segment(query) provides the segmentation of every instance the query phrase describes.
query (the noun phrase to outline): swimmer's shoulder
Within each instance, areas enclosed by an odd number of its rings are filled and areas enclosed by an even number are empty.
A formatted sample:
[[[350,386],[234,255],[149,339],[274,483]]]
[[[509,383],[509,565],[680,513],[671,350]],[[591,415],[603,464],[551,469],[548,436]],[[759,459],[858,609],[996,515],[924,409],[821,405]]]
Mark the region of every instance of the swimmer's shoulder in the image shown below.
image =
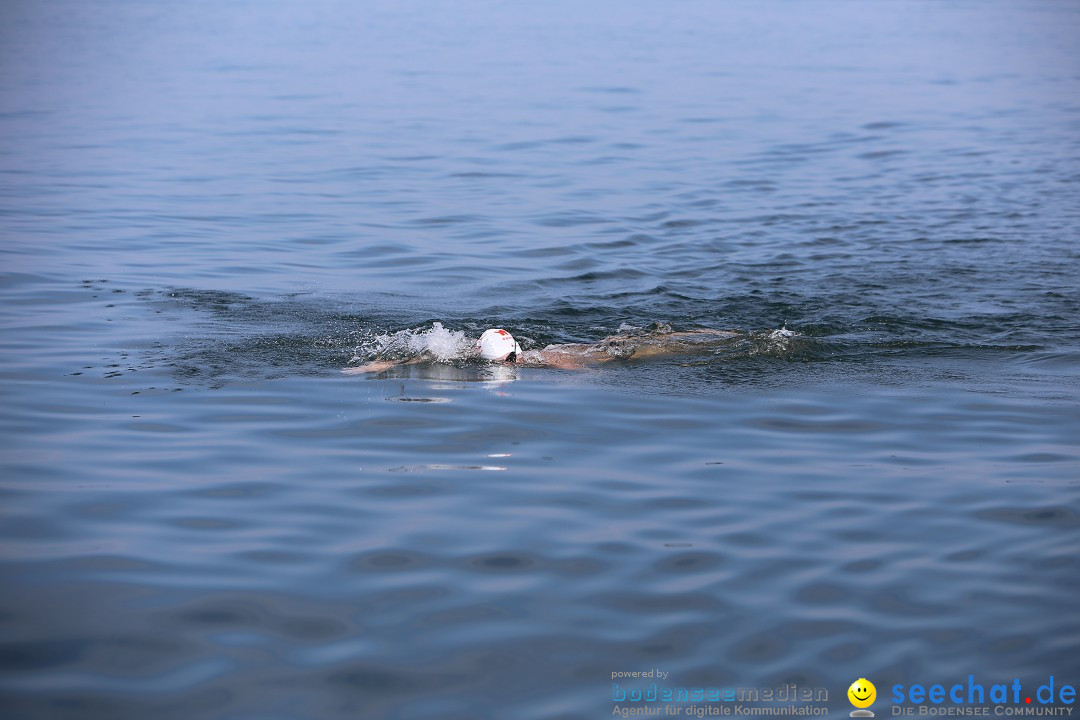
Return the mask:
[[[574,351],[575,346],[561,345],[550,345],[541,350],[528,350],[523,353],[517,364],[527,367],[565,369],[581,369],[588,364],[588,356]]]

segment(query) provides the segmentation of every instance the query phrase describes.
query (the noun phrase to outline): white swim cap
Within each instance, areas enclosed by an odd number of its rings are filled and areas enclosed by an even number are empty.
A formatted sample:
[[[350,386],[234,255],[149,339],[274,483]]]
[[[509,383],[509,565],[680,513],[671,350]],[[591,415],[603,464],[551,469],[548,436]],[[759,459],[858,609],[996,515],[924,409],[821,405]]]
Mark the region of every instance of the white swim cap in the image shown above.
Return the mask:
[[[477,349],[483,359],[491,361],[503,360],[511,354],[516,353],[520,354],[521,348],[510,333],[503,329],[488,329],[481,335],[476,344]]]

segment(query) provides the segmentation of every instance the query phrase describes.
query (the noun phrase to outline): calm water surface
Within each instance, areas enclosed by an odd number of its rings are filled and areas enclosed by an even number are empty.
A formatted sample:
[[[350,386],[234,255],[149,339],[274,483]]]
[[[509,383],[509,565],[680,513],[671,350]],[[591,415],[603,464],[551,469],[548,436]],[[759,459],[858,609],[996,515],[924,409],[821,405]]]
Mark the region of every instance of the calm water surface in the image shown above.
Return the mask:
[[[3,385],[0,496],[0,711],[9,718],[224,718],[579,719],[611,716],[611,672],[663,669],[673,686],[825,686],[833,716],[847,714],[846,686],[861,676],[877,683],[880,715],[893,683],[1008,682],[1080,681],[1080,340],[1080,7],[1070,2],[648,2],[545,3],[15,2],[0,5],[0,315]],[[461,348],[492,324],[512,329],[526,347],[591,340],[650,323],[739,330],[738,339],[692,356],[606,365],[582,372],[492,369],[461,359]],[[389,341],[430,349],[446,361],[364,378],[339,374]]]

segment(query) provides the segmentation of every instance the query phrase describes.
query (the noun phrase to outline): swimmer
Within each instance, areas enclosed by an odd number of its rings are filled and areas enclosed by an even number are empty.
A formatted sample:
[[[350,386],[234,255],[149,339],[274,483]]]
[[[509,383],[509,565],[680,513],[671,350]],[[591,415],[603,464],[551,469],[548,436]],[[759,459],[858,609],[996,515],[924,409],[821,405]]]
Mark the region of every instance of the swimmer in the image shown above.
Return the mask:
[[[492,363],[535,368],[548,368],[574,370],[609,361],[687,354],[737,336],[736,332],[707,329],[681,332],[659,331],[641,334],[621,334],[610,336],[596,343],[574,343],[551,345],[539,350],[523,350],[510,333],[504,329],[494,328],[485,331],[477,341],[473,349],[476,357]],[[344,369],[345,374],[379,373],[397,365],[421,363],[431,360],[423,355],[403,361],[382,360]]]

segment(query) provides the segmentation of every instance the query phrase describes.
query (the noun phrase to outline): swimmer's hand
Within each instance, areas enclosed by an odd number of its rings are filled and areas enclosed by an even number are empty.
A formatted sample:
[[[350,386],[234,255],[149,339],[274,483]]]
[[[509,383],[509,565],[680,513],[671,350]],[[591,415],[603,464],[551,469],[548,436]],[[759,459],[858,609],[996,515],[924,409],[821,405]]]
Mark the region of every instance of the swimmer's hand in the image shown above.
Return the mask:
[[[375,373],[382,372],[398,364],[400,364],[392,361],[377,361],[370,362],[360,366],[344,368],[341,372],[346,375],[357,375],[369,373]]]
[[[341,373],[348,375],[357,375],[369,373],[378,373],[383,372],[393,367],[429,362],[431,361],[431,356],[426,353],[420,355],[406,360],[393,361],[395,360],[382,360],[369,362],[360,366],[344,368]]]

